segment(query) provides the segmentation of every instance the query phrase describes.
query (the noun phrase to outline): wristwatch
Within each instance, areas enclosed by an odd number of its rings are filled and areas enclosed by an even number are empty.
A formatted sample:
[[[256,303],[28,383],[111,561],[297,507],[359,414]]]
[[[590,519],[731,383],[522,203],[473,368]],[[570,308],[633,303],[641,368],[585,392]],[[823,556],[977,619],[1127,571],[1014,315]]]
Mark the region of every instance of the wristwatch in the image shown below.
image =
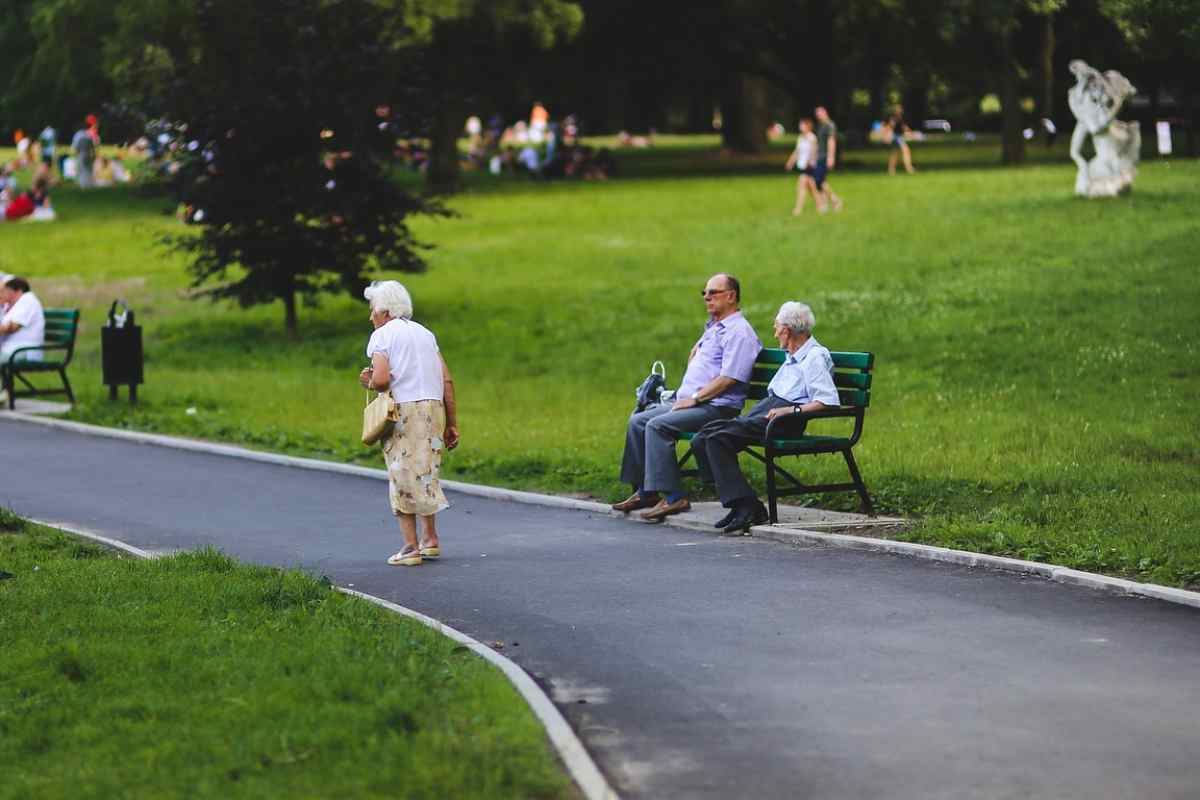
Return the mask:
[[[699,391],[693,392],[690,396],[691,400],[697,403],[701,403],[699,395]]]

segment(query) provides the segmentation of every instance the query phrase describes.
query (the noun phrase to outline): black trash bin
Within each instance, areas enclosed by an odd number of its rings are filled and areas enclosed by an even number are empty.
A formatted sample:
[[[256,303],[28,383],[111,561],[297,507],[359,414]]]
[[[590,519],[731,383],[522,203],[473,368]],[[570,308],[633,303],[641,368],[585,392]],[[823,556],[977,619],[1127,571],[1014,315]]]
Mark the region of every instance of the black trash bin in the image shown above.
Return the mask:
[[[138,385],[143,383],[143,352],[142,329],[134,323],[134,314],[125,301],[116,299],[110,308],[106,324],[101,330],[103,382],[110,388],[110,399],[116,400],[118,386],[128,385],[131,404],[136,402]],[[118,304],[123,308],[121,314],[117,313]]]

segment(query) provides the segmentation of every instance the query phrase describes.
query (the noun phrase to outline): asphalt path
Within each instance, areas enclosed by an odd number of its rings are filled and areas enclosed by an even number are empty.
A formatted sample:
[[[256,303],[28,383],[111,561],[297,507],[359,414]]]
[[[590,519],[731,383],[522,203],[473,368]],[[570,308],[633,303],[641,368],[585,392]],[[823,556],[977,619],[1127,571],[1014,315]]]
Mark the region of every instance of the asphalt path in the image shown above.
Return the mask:
[[[0,426],[0,447],[7,454],[0,503],[28,516],[82,527],[153,551],[213,545],[248,561],[307,569],[434,617],[502,650],[545,686],[619,792],[627,798],[1196,798],[1200,793],[1200,616],[1195,609],[1057,584],[1045,580],[874,553],[720,537],[591,514],[451,494],[452,508],[440,517],[444,558],[421,568],[393,568],[384,563],[399,542],[383,482],[93,437],[7,419]]]

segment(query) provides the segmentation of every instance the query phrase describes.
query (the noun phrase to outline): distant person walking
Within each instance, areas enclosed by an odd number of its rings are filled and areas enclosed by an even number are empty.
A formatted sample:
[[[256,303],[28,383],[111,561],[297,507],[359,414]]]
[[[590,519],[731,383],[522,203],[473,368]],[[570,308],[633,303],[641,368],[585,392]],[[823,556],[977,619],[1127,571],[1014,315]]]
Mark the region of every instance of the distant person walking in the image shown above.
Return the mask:
[[[817,123],[815,134],[817,142],[817,159],[813,179],[818,192],[818,211],[823,214],[831,207],[835,212],[843,210],[843,202],[833,190],[827,179],[827,174],[835,168],[837,157],[837,129],[825,106],[817,106],[814,113]]]
[[[909,174],[913,174],[915,170],[912,163],[911,151],[906,139],[912,135],[912,131],[904,119],[902,106],[896,105],[886,124],[891,137],[888,165],[888,175],[895,175],[898,160],[902,155],[905,171]]]
[[[785,166],[785,170],[789,172],[794,169],[800,173],[797,179],[796,199],[792,214],[797,217],[802,213],[808,196],[812,195],[815,205],[819,205],[814,177],[817,152],[817,140],[813,130],[813,120],[806,117],[799,121],[799,135],[796,145]]]
[[[363,293],[370,305],[370,320],[375,329],[365,350],[372,363],[360,373],[360,383],[369,390],[390,391],[401,417],[381,444],[389,478],[389,498],[404,540],[403,548],[386,560],[392,565],[413,566],[441,557],[435,514],[449,506],[439,484],[439,475],[443,450],[456,448],[459,438],[453,381],[433,333],[412,320],[413,307],[409,292],[397,280],[372,283]],[[421,522],[421,536],[418,540],[417,517]]]
[[[54,167],[55,152],[57,145],[57,130],[48,124],[39,135],[39,139],[41,151],[41,162],[48,167]]]
[[[96,147],[95,140],[86,126],[79,129],[72,138],[71,147],[75,155],[76,177],[80,188],[91,188],[95,185],[93,172],[96,155]]]

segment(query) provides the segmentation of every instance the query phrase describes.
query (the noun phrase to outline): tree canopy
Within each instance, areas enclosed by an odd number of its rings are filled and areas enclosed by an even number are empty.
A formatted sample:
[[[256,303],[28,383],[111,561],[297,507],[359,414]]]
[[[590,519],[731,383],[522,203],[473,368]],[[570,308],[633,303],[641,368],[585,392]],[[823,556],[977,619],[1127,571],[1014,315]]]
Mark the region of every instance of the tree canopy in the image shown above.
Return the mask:
[[[313,299],[321,291],[361,292],[373,271],[417,271],[424,267],[405,220],[410,213],[442,213],[439,207],[402,189],[391,174],[393,140],[381,127],[376,109],[395,96],[397,76],[406,74],[404,55],[378,34],[385,21],[379,8],[368,0],[276,0],[269,6],[237,0],[202,0],[181,17],[161,17],[159,33],[139,25],[145,46],[131,57],[145,59],[149,67],[127,62],[141,104],[176,127],[180,144],[172,183],[198,229],[169,238],[172,245],[190,255],[194,282],[210,296],[235,298],[243,306],[282,299],[288,332],[298,330],[297,299]],[[290,24],[278,24],[281,13]]]
[[[510,121],[541,98],[559,115],[574,112],[588,131],[711,130],[714,109],[720,109],[726,146],[739,151],[762,148],[764,122],[791,118],[819,103],[829,106],[847,131],[861,130],[899,100],[914,118],[944,116],[971,127],[1004,125],[1009,135],[1008,159],[1019,160],[1021,141],[1012,134],[1038,116],[1066,116],[1064,83],[1072,57],[1125,72],[1157,108],[1160,97],[1176,103],[1176,113],[1197,122],[1200,88],[1200,0],[715,0],[705,3],[663,0],[365,0],[391,49],[409,53],[408,68],[421,75],[431,115],[419,133],[432,139],[431,185],[451,188],[457,179],[453,141],[467,115],[499,113]],[[144,83],[165,80],[173,68],[171,38],[181,39],[198,6],[166,0],[29,0],[0,17],[0,51],[6,54],[5,79],[0,80],[0,127],[30,126],[52,120],[63,126],[115,99],[137,106]],[[990,118],[979,104],[988,93],[1001,98],[1002,116]],[[322,0],[330,8],[353,9],[349,0]]]

